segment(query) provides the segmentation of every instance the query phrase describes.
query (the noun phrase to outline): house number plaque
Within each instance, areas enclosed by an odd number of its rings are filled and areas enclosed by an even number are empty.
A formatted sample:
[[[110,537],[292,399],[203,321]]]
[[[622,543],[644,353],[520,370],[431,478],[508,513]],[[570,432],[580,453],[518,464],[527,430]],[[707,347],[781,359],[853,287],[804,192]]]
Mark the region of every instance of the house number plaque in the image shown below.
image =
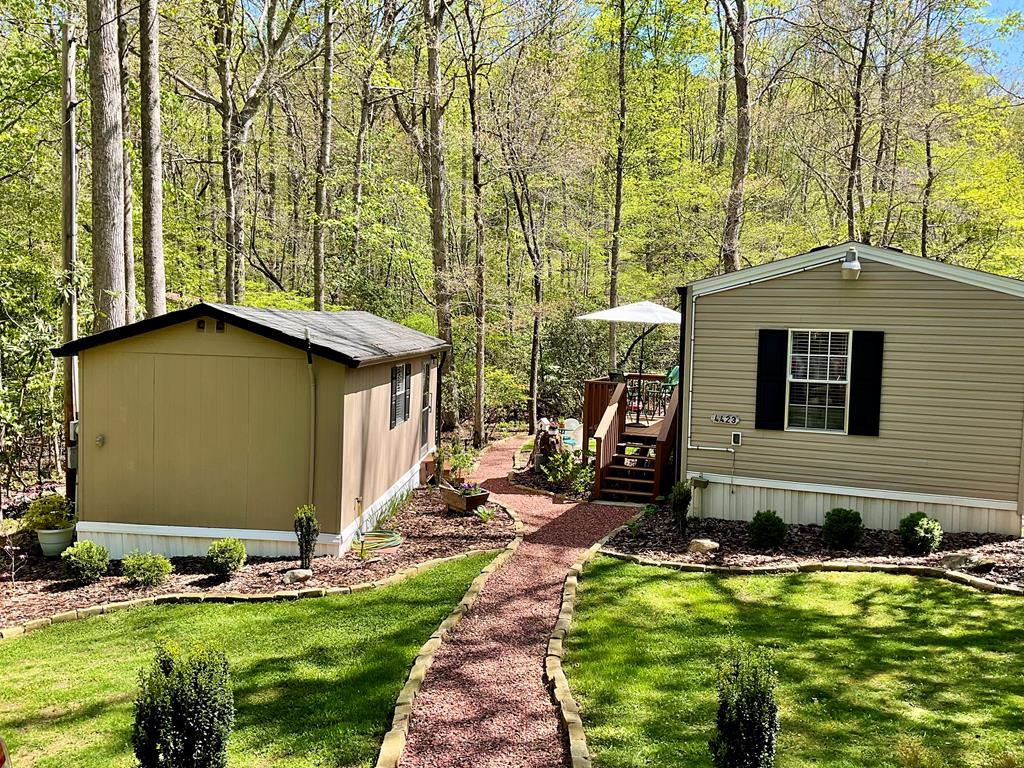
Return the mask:
[[[741,420],[740,416],[736,414],[720,413],[713,413],[711,417],[712,422],[720,424],[735,425],[739,424]]]

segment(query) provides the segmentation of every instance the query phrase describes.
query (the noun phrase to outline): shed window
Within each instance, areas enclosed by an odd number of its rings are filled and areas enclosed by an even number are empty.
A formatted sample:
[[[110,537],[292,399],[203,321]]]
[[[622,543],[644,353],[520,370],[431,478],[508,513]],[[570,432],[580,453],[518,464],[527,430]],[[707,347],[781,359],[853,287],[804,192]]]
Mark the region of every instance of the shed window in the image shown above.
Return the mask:
[[[851,332],[844,330],[791,330],[789,336],[789,354],[787,384],[787,412],[786,429],[836,432],[845,433],[847,429],[847,416],[849,401],[849,387]]]
[[[410,396],[411,364],[405,364],[392,367],[391,374],[390,423],[390,427],[394,428],[408,419],[410,410]]]

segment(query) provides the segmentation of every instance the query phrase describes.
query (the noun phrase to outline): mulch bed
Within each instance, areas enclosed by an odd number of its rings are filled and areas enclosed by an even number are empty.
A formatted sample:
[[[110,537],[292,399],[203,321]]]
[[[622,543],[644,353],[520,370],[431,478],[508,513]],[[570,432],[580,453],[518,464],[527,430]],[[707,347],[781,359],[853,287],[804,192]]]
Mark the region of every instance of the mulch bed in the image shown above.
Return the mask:
[[[513,480],[518,485],[537,490],[556,493],[576,501],[588,501],[590,497],[589,491],[581,493],[566,485],[550,483],[534,468],[514,473]]]
[[[853,550],[831,550],[822,543],[819,525],[790,524],[784,549],[769,551],[758,551],[750,544],[746,522],[708,518],[690,518],[686,535],[680,536],[668,510],[660,510],[629,529],[624,529],[607,543],[607,549],[658,560],[726,566],[744,566],[811,563],[834,559],[856,559],[864,562],[937,566],[942,557],[953,553],[968,555],[976,553],[994,561],[995,565],[985,578],[1001,584],[1024,586],[1024,540],[999,534],[945,533],[939,552],[925,556],[915,556],[905,553],[898,532],[868,529],[860,546]],[[710,553],[689,553],[686,548],[693,538],[710,539],[720,544],[720,549]]]
[[[386,527],[400,532],[405,540],[396,551],[375,553],[364,561],[352,550],[340,557],[318,556],[313,563],[314,577],[306,583],[288,586],[283,583],[284,572],[299,567],[297,558],[251,558],[241,570],[226,581],[211,575],[203,557],[171,558],[175,571],[164,584],[152,590],[129,587],[120,576],[120,561],[112,561],[109,575],[96,584],[83,586],[67,580],[59,559],[44,559],[35,547],[24,568],[18,571],[13,588],[7,571],[6,583],[0,583],[0,626],[16,625],[25,621],[96,604],[178,592],[225,592],[249,594],[310,587],[338,587],[384,578],[403,568],[426,560],[458,554],[473,549],[494,549],[503,547],[514,537],[514,523],[507,513],[495,506],[495,515],[486,523],[474,515],[449,513],[435,489],[420,488],[413,492],[409,502]]]

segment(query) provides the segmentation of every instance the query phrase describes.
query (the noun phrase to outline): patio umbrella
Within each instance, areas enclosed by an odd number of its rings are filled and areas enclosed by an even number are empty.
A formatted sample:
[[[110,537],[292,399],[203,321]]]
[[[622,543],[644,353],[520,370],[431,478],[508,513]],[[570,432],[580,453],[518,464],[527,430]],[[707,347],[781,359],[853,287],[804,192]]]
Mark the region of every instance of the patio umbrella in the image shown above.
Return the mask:
[[[623,305],[578,316],[578,320],[601,321],[613,323],[631,323],[646,326],[631,344],[622,360],[623,364],[627,360],[638,342],[640,345],[639,374],[643,375],[644,361],[644,340],[658,325],[680,325],[682,320],[681,313],[648,300],[635,303]],[[639,423],[639,403],[641,394],[638,386],[637,391],[638,408],[637,413],[637,423]]]

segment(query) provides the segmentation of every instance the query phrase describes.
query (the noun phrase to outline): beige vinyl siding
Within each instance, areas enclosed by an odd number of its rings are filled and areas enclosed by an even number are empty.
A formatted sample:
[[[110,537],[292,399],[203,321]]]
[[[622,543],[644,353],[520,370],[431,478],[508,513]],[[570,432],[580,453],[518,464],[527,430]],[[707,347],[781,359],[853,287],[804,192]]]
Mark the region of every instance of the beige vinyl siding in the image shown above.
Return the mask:
[[[307,501],[309,458],[309,383],[305,353],[229,325],[219,334],[212,319],[207,319],[205,332],[196,331],[194,321],[82,351],[79,515],[83,521],[159,525],[289,531],[295,507]],[[340,529],[341,436],[346,369],[341,365],[314,357],[317,394],[316,463],[314,494],[323,533],[339,533]],[[105,444],[96,446],[96,437],[102,433]]]
[[[342,476],[342,508],[343,526],[347,526],[389,491],[412,467],[417,467],[424,453],[420,444],[421,404],[424,383],[423,364],[427,356],[348,370],[346,383],[343,451],[345,459]],[[411,375],[409,401],[410,412],[408,420],[390,429],[391,368],[406,363],[411,364]],[[426,415],[429,420],[427,450],[434,447],[434,408]],[[436,393],[437,369],[432,364],[429,384],[432,393]]]
[[[863,271],[858,281],[843,281],[838,263],[697,298],[694,321],[693,378],[692,443],[727,447],[731,430],[743,431],[743,445],[733,455],[692,449],[685,452],[686,470],[764,479],[1016,501],[1020,479],[1022,427],[1024,420],[1024,299],[873,261],[862,255]],[[758,330],[762,328],[883,330],[885,334],[879,437],[754,429]],[[743,420],[737,428],[711,423],[710,416],[715,413],[737,413]]]

